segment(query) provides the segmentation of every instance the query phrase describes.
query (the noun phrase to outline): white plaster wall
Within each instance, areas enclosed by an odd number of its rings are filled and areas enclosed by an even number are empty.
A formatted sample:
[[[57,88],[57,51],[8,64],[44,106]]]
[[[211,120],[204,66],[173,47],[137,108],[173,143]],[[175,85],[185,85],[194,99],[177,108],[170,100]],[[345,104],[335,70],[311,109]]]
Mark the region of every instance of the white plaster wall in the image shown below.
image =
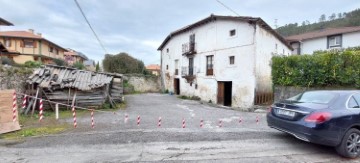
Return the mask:
[[[266,30],[258,26],[257,25],[256,38],[256,46],[255,48],[256,54],[254,54],[256,65],[255,71],[256,81],[256,90],[260,92],[272,92],[271,66],[271,58],[276,55],[289,55],[293,52],[286,45],[276,38],[276,37]]]
[[[354,33],[349,33],[343,34],[342,39],[342,47],[345,48],[351,47],[360,46],[360,32],[352,32]]]
[[[270,72],[269,67],[269,61],[275,49],[275,41],[278,45],[278,54],[284,49],[286,54],[291,54],[291,51],[273,36],[264,30],[259,31],[256,43],[259,50],[255,52],[254,31],[254,26],[244,22],[224,20],[217,20],[196,28],[190,31],[172,37],[168,43],[164,47],[162,51],[162,71],[165,77],[165,90],[174,91],[173,82],[175,77],[180,79],[180,94],[188,96],[199,96],[202,100],[207,101],[217,102],[217,81],[232,81],[232,107],[238,107],[245,108],[253,106],[254,96],[254,92],[256,85],[255,72],[255,55],[259,62],[257,65],[260,75],[269,77]],[[189,43],[189,35],[195,32],[195,40],[197,53],[194,58],[194,62],[196,78],[191,86],[185,79],[181,77],[181,66],[188,66],[188,58],[182,55],[182,43]],[[206,56],[214,54],[214,76],[206,76]],[[175,69],[175,60],[179,59],[179,75],[174,75]],[[235,65],[230,65],[229,56],[235,56]],[[236,29],[236,35],[232,37],[228,34],[232,29]],[[169,53],[165,52],[169,47]],[[166,65],[170,68],[166,71]],[[259,56],[254,54],[259,52]],[[261,65],[265,62],[265,66]],[[268,83],[270,88],[271,83]],[[198,88],[195,88],[196,83]]]
[[[313,54],[314,51],[321,50],[327,50],[327,37],[323,37],[321,38],[317,38],[309,40],[305,40],[302,42],[301,43],[301,54]]]

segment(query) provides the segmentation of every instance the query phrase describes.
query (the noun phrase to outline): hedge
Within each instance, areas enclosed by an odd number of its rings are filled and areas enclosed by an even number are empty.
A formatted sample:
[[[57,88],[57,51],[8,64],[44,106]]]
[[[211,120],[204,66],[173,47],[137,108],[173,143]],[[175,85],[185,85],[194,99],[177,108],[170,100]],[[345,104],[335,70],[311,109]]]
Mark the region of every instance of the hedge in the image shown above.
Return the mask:
[[[281,56],[274,56],[272,59],[272,78],[274,85],[287,86],[315,87],[324,86],[348,86],[353,87],[360,88],[360,46],[355,48],[351,48],[338,50],[322,51],[318,51],[311,55],[303,55]]]

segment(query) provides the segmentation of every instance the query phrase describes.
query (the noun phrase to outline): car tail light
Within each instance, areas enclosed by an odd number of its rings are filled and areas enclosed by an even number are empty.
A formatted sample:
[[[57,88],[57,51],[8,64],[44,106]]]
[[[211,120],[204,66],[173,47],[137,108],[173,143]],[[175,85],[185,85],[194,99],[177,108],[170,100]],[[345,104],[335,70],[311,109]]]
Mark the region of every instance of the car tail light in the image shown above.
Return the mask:
[[[321,123],[326,121],[330,119],[332,115],[330,114],[332,113],[326,112],[314,112],[316,113],[312,113],[306,117],[305,121],[308,122]]]

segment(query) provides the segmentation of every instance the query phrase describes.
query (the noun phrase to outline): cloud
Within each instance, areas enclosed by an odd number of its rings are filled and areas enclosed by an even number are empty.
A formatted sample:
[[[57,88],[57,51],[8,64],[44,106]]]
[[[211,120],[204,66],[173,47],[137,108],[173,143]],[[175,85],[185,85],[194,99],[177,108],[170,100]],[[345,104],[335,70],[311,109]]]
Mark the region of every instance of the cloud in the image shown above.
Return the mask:
[[[180,28],[195,22],[208,16],[212,13],[222,15],[235,15],[230,11],[222,6],[214,0],[133,0],[108,0],[104,1],[94,0],[78,0],[82,8],[88,19],[109,53],[114,54],[121,52],[126,52],[148,64],[153,63],[160,63],[160,56],[157,48],[169,33]],[[89,28],[73,0],[52,1],[36,0],[2,0],[0,7],[1,17],[6,19],[15,24],[13,27],[1,27],[1,30],[26,30],[32,27],[37,32],[42,33],[44,37],[66,48],[71,48],[82,52],[92,59],[100,62],[103,58],[105,53]],[[297,22],[301,22],[305,20],[316,21],[321,14],[331,15],[334,12],[347,12],[354,9],[359,6],[358,0],[347,0],[345,5],[343,1],[333,0],[321,0],[313,1],[293,0],[282,1],[264,0],[220,0],[241,15],[255,16],[263,18],[270,25],[274,25],[274,19],[278,19],[278,24],[281,25]]]

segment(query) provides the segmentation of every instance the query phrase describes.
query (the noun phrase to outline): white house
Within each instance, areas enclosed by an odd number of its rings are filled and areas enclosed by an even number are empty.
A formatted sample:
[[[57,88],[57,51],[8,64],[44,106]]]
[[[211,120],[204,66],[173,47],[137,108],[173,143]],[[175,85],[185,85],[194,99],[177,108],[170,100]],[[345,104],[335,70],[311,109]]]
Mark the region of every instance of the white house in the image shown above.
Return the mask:
[[[271,67],[270,66],[271,57],[278,54],[289,55],[292,50],[291,46],[287,44],[286,40],[282,37],[260,18],[250,17],[243,17],[221,16],[211,15],[211,16],[180,29],[169,34],[158,49],[161,53],[161,71],[162,81],[164,88],[177,94],[188,96],[198,96],[204,101],[209,101],[227,106],[243,108],[247,108],[252,106],[257,94],[272,93]]]
[[[294,49],[292,54],[313,54],[314,51],[321,50],[326,50],[336,48],[346,48],[351,47],[360,46],[360,25],[355,27],[328,28],[319,30],[312,32],[305,33],[297,35],[286,37],[286,39]]]

